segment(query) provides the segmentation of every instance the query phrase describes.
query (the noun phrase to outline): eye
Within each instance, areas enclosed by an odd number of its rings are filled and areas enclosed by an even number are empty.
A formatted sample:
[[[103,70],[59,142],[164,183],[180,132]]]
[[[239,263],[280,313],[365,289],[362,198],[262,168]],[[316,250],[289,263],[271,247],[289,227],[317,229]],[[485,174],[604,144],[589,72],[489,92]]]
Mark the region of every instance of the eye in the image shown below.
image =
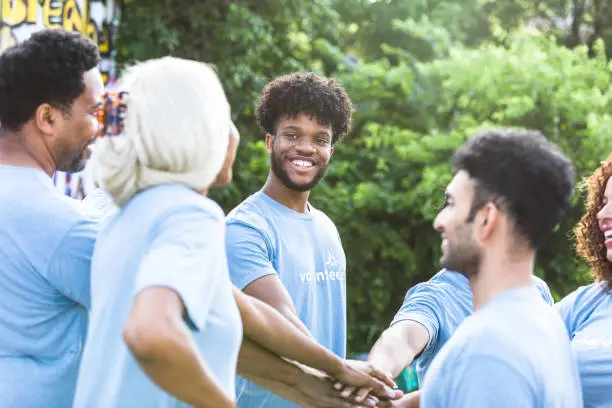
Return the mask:
[[[452,205],[451,200],[447,197],[446,196],[442,204],[439,208],[438,211],[441,211],[446,208]]]
[[[297,136],[295,134],[291,133],[287,133],[286,132],[285,137],[292,140],[297,138]]]
[[[330,142],[326,139],[318,139],[318,143],[322,145],[328,145],[329,143]]]

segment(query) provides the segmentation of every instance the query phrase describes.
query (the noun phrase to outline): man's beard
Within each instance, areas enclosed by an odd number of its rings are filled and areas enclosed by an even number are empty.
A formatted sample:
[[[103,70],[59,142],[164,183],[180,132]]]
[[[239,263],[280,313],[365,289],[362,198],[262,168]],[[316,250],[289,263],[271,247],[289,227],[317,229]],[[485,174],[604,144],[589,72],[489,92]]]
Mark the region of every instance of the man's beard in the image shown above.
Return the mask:
[[[282,183],[286,187],[291,190],[303,192],[310,191],[322,180],[326,173],[328,167],[327,164],[321,166],[311,181],[304,184],[298,184],[293,182],[287,172],[283,168],[283,163],[281,158],[272,149],[271,158],[271,169],[274,174]]]
[[[468,279],[477,275],[479,270],[482,259],[482,254],[477,245],[473,242],[469,236],[468,226],[466,225],[464,230],[458,232],[456,242],[457,242],[456,246],[452,245],[449,240],[446,253],[441,257],[441,263],[444,268],[458,272],[467,277]]]
[[[68,173],[74,173],[82,171],[84,169],[87,162],[86,151],[89,146],[86,146],[77,153],[71,154],[69,157],[66,153],[64,160],[58,163],[57,170],[62,171]]]

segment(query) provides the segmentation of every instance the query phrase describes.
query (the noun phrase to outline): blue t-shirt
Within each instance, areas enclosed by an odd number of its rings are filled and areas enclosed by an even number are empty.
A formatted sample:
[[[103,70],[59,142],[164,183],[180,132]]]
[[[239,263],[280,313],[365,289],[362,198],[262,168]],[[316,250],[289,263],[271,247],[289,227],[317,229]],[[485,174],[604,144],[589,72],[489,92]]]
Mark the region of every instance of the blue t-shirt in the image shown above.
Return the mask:
[[[423,325],[429,331],[429,341],[416,360],[416,368],[419,384],[423,383],[427,370],[435,356],[456,330],[460,323],[473,312],[473,297],[469,281],[465,276],[457,272],[443,269],[426,282],[420,283],[412,287],[407,293],[401,307],[395,316],[391,324],[392,325],[401,321],[410,320],[415,321]],[[551,306],[554,302],[547,285],[542,279],[533,276],[532,281],[543,299]]]
[[[333,222],[322,212],[309,205],[310,212],[298,213],[279,203],[260,191],[249,197],[227,216],[227,252],[231,279],[238,288],[243,289],[252,282],[264,276],[274,274],[278,276],[292,298],[298,316],[318,342],[344,359],[346,352],[346,259],[338,232]],[[295,407],[297,406],[239,377],[237,386],[238,406],[242,408],[278,408]]]
[[[225,225],[223,212],[215,202],[181,185],[167,184],[148,189],[138,194],[125,206],[105,221],[96,244],[92,265],[92,304],[89,328],[79,375],[74,408],[130,408],[134,407],[161,408],[180,406],[174,397],[161,390],[141,369],[123,340],[123,329],[136,295],[144,289],[155,286],[169,287],[180,295],[187,311],[186,321],[204,359],[220,385],[228,395],[234,397],[237,357],[242,338],[242,326],[229,275],[224,244]]]
[[[488,304],[464,320],[434,359],[426,375],[421,397],[421,408],[519,408],[582,408],[582,398],[578,370],[570,348],[569,338],[558,314],[530,286],[506,291],[498,295]]]
[[[577,289],[555,305],[565,323],[571,342],[572,349],[578,363],[584,401],[584,407],[589,408],[612,408],[612,294],[605,291],[603,284],[595,283]]]
[[[71,407],[78,373],[78,368],[87,328],[87,309],[90,304],[90,264],[98,226],[84,215],[76,201],[59,193],[55,188],[50,177],[40,170],[31,168],[0,165],[0,403],[0,408],[36,408],[51,405],[58,408]]]

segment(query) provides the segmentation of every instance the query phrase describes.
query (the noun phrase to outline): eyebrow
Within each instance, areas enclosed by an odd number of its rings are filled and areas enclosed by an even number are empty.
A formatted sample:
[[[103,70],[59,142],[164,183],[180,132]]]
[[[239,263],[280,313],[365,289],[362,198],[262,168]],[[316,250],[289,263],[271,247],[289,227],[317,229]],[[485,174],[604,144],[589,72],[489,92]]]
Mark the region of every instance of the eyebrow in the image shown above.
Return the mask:
[[[288,125],[282,128],[283,131],[288,130],[302,131],[302,128],[298,126],[292,125]],[[329,131],[325,130],[322,130],[316,133],[320,135],[325,135],[331,137],[331,135]]]

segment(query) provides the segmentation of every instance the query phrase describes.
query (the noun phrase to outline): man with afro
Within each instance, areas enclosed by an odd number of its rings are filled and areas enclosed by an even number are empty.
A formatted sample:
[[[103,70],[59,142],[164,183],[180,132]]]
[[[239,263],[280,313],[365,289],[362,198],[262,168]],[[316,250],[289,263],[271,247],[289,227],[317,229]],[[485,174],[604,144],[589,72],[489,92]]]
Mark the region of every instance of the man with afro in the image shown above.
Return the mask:
[[[337,81],[312,73],[295,73],[274,79],[263,88],[256,112],[257,121],[264,132],[266,146],[271,162],[269,176],[263,188],[246,199],[228,214],[226,242],[231,279],[238,288],[274,307],[303,331],[313,336],[321,344],[344,359],[346,352],[346,260],[339,234],[332,220],[309,202],[310,193],[325,175],[335,144],[347,134],[350,128],[353,106],[345,90]],[[242,378],[238,378],[237,387],[238,406],[242,408],[283,408],[296,406]]]

